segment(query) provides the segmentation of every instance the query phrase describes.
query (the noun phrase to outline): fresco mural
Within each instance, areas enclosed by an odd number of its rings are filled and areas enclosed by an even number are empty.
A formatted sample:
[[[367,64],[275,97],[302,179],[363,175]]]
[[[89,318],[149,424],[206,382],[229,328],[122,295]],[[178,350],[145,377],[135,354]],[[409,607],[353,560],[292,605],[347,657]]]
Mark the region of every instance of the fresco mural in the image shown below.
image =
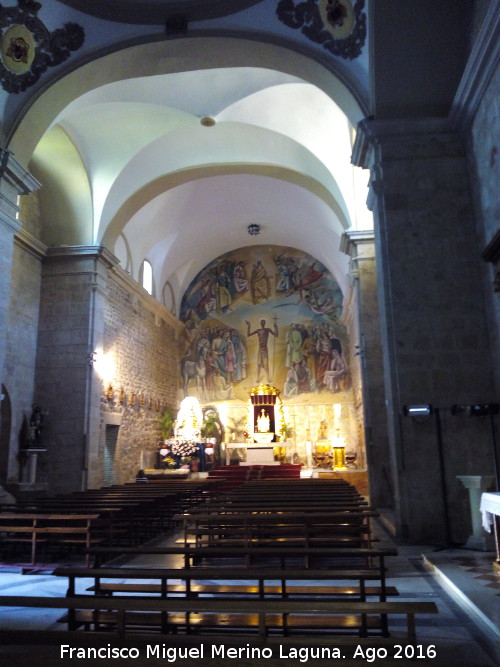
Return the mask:
[[[280,390],[284,399],[325,398],[329,395],[345,393],[350,387],[350,376],[344,352],[348,345],[348,335],[341,320],[343,303],[342,292],[332,275],[321,262],[297,249],[274,246],[252,246],[233,251],[218,258],[205,267],[192,282],[182,299],[180,319],[187,325],[189,340],[181,361],[182,395],[195,395],[202,401],[238,399],[246,400],[251,387],[262,382],[270,383]]]

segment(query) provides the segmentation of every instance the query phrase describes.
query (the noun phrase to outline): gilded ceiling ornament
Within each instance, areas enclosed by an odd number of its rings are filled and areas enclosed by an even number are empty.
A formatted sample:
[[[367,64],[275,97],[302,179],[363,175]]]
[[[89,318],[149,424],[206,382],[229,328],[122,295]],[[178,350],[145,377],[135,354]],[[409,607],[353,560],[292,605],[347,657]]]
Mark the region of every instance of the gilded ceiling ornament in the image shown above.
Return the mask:
[[[28,56],[30,49],[31,45],[22,37],[12,37],[9,45],[6,51],[6,56],[11,58],[16,62],[28,63]]]
[[[79,49],[84,41],[84,32],[82,27],[74,23],[66,23],[63,28],[50,32],[37,16],[42,4],[30,0],[18,0],[18,7],[4,7],[0,4],[0,84],[8,93],[18,93],[25,90],[36,82],[48,67],[60,64],[70,56],[70,52]]]
[[[288,26],[294,29],[299,29],[309,39],[321,45],[333,54],[346,59],[354,59],[359,56],[366,39],[366,15],[363,10],[365,4],[364,0],[308,0],[279,0],[276,12],[279,19]]]

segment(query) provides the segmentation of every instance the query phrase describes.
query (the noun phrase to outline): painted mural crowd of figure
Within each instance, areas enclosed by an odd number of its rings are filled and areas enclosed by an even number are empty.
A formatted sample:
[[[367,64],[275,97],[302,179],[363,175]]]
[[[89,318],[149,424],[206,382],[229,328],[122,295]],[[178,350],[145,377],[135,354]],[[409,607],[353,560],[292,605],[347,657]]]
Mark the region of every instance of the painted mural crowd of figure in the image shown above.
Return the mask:
[[[232,393],[232,384],[246,378],[247,368],[246,348],[239,333],[236,329],[228,329],[203,327],[194,341],[181,363],[184,391],[187,395],[189,380],[195,380],[198,389],[208,398],[215,399],[230,398]]]
[[[340,391],[346,387],[347,375],[347,367],[342,354],[342,345],[332,324],[326,322],[319,324],[306,326],[301,323],[291,324],[286,335],[286,360],[287,374],[283,391],[284,396],[291,397],[301,394],[326,388],[333,392]]]
[[[227,253],[200,272],[185,295],[181,307],[181,318],[192,333],[192,342],[180,365],[185,396],[196,385],[198,396],[216,400],[232,398],[233,385],[248,377],[247,340],[255,335],[257,342],[255,357],[249,360],[255,367],[255,376],[251,381],[277,381],[276,375],[282,378],[284,396],[291,397],[310,392],[326,391],[337,392],[346,388],[348,374],[338,333],[338,319],[342,311],[342,293],[337,283],[323,265],[309,256],[290,249],[282,248],[272,255],[262,251]],[[286,314],[278,331],[276,308],[286,307]],[[251,326],[247,315],[254,308],[261,326]],[[285,343],[286,359],[275,359],[274,349],[282,350]],[[294,308],[297,319],[291,325],[290,307]],[[243,308],[241,319],[237,318],[238,308]],[[275,321],[273,326],[265,325],[271,318]],[[283,378],[283,363],[286,368],[286,378]],[[273,337],[273,348],[268,349]],[[276,342],[279,337],[280,343],[277,349]]]
[[[324,267],[316,262],[300,260],[294,256],[282,253],[273,258],[274,271],[270,271],[259,258],[253,263],[249,278],[245,260],[239,259],[224,259],[215,263],[200,273],[183,300],[181,315],[182,321],[191,321],[193,313],[199,319],[205,319],[216,311],[223,313],[230,311],[236,300],[248,293],[254,306],[265,303],[275,296],[287,299],[294,295],[299,296],[295,306],[303,302],[315,315],[326,315],[331,318],[338,317],[342,308],[342,297],[339,287],[328,277]]]
[[[200,319],[204,319],[211,313],[217,310],[224,313],[230,309],[236,297],[249,289],[244,261],[223,261],[203,272],[200,280],[190,291],[187,301],[187,307],[193,311]],[[182,316],[186,317],[185,311]]]

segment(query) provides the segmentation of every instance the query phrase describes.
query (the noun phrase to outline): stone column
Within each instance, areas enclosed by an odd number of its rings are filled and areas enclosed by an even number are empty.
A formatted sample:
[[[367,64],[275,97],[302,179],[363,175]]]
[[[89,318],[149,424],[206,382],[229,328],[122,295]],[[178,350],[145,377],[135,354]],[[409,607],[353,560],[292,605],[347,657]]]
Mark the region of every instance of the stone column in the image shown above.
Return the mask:
[[[4,378],[4,365],[7,324],[12,266],[14,234],[20,230],[20,225],[17,219],[18,207],[17,199],[19,195],[30,194],[41,185],[15,160],[10,152],[0,149],[0,388]]]
[[[491,362],[481,288],[480,254],[475,233],[465,154],[460,137],[451,130],[446,120],[434,119],[410,120],[366,120],[359,123],[352,161],[371,170],[371,179],[368,206],[374,212],[378,291],[381,316],[381,337],[389,445],[396,481],[394,492],[397,530],[400,537],[414,543],[440,544],[464,540],[460,509],[460,489],[456,474],[488,471],[492,465],[487,426],[480,420],[464,421],[452,418],[449,408],[456,403],[465,404],[494,399]],[[403,405],[427,403],[439,408],[440,420],[433,417],[418,419],[403,416]],[[439,439],[442,443],[444,467],[439,462]]]
[[[481,494],[491,488],[495,478],[493,475],[486,476],[474,475],[460,475],[456,477],[468,491],[472,526],[472,533],[465,544],[465,548],[475,549],[484,551],[493,550],[494,546],[492,536],[483,530],[480,510]]]
[[[40,313],[39,340],[36,375],[36,401],[49,408],[50,414],[44,429],[44,443],[47,448],[48,481],[52,492],[67,492],[86,488],[90,467],[98,465],[97,447],[99,442],[102,388],[94,367],[94,352],[103,348],[104,306],[106,297],[107,271],[117,263],[116,258],[102,246],[74,246],[48,249],[42,268],[42,283]]]
[[[364,419],[366,452],[371,502],[378,508],[394,508],[394,485],[387,434],[387,423],[384,396],[383,370],[381,349],[380,314],[378,302],[374,232],[370,230],[366,231],[351,230],[344,233],[340,249],[351,257],[349,276],[354,284],[358,313],[360,337],[358,354],[361,362],[363,411]]]

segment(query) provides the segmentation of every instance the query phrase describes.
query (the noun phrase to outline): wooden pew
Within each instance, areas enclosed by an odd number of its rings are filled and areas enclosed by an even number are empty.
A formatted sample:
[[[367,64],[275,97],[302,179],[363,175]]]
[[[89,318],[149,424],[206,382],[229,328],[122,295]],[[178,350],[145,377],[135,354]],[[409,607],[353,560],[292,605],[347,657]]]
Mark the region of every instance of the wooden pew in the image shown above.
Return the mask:
[[[86,551],[86,562],[90,563],[89,549],[101,541],[92,534],[93,526],[99,515],[93,514],[73,514],[3,513],[0,516],[0,531],[3,535],[0,540],[0,544],[15,543],[24,543],[30,546],[31,565],[35,565],[39,560],[39,547],[45,547],[48,542],[58,544],[78,544]]]
[[[197,568],[217,560],[217,567],[233,566],[234,560],[249,569],[274,561],[278,562],[280,568],[297,567],[298,561],[304,569],[316,568],[341,569],[348,567],[350,569],[369,568],[380,575],[381,581],[385,583],[385,558],[398,554],[396,548],[312,547],[303,546],[285,547],[278,547],[251,545],[244,547],[205,546],[199,547],[190,544],[183,546],[173,546],[159,547],[146,545],[135,547],[95,547],[88,550],[94,560],[94,567],[100,567],[104,561],[108,561],[114,557],[134,557],[142,555],[170,555],[183,556],[185,568]]]
[[[379,580],[379,574],[370,569],[318,570],[286,570],[233,568],[227,575],[218,568],[179,569],[126,567],[122,568],[87,568],[61,567],[54,570],[53,575],[69,578],[67,596],[72,597],[78,593],[78,581],[94,578],[94,585],[86,589],[92,591],[97,595],[130,594],[167,596],[171,594],[195,597],[206,595],[224,597],[275,597],[306,596],[336,598],[348,598],[364,601],[369,597],[376,597],[380,601],[386,600],[387,596],[399,595],[395,587],[383,585],[370,586],[366,583]],[[347,581],[351,583],[342,585],[338,583]],[[270,584],[271,580],[279,583]],[[211,583],[200,583],[206,580]]]
[[[254,543],[258,545],[268,544],[285,547],[300,544],[305,546],[320,545],[340,546],[345,545],[371,547],[370,518],[378,514],[372,511],[350,510],[331,512],[291,512],[249,512],[239,513],[236,509],[232,512],[203,514],[198,512],[185,513],[182,517],[184,524],[184,540],[186,544],[193,538],[196,546],[202,546],[205,542],[210,545],[221,545],[248,546]]]
[[[116,640],[130,633],[152,629],[172,637],[181,634],[210,632],[210,637],[213,642],[215,632],[222,642],[236,630],[266,642],[271,634],[279,635],[281,642],[292,641],[301,636],[337,643],[340,635],[358,642],[360,638],[386,636],[393,616],[406,617],[406,631],[403,640],[416,643],[415,615],[420,614],[434,614],[438,611],[434,602],[427,601],[421,602],[375,602],[275,599],[237,600],[227,599],[147,598],[80,596],[71,598],[51,597],[0,596],[0,606],[15,607],[58,608],[68,610],[67,618],[69,630],[82,626],[102,632],[105,628]],[[14,641],[13,630],[0,632],[0,641]]]

